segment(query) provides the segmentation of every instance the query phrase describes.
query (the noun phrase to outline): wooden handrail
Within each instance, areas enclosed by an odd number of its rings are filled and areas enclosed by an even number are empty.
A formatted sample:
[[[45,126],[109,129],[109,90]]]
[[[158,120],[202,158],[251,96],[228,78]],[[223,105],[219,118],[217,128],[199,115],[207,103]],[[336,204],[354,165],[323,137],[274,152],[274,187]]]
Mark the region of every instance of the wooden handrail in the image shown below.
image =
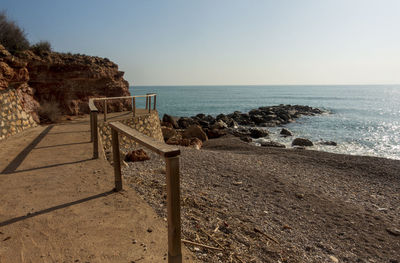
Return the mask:
[[[115,191],[122,191],[122,181],[120,161],[119,142],[118,133],[121,133],[138,143],[157,153],[165,158],[166,166],[167,203],[168,236],[168,263],[182,263],[181,242],[181,226],[180,203],[180,185],[179,162],[179,158],[180,150],[177,148],[158,141],[139,132],[119,122],[112,122],[108,124],[111,127],[112,133],[113,160],[115,181]]]
[[[119,122],[112,122],[108,124],[112,128],[127,136],[131,139],[140,144],[141,144],[155,152],[164,157],[172,157],[176,156],[180,154],[180,150],[176,147],[172,146],[156,140],[141,133],[134,129],[123,124]]]
[[[145,95],[126,96],[122,97],[116,97],[94,98],[90,98],[88,104],[90,111],[90,118],[91,138],[91,142],[93,142],[93,158],[98,159],[98,124],[97,126],[98,120],[98,113],[99,111],[94,102],[97,101],[103,101],[104,105],[103,104],[104,110],[104,122],[108,121],[107,120],[107,101],[117,99],[132,99],[132,109],[133,117],[137,116],[136,115],[136,103],[135,98],[146,98],[146,109],[148,109],[148,112],[151,113],[151,106],[150,108],[151,101],[151,97],[154,97],[153,110],[156,110],[156,99],[157,93],[149,93]]]
[[[141,95],[130,96],[116,97],[110,97],[96,98],[92,98],[92,100],[106,100],[121,99],[138,98],[152,97],[158,95],[155,93],[149,93],[151,94]]]
[[[94,99],[89,99],[89,108],[91,112],[96,111],[98,112],[98,110],[94,103]]]

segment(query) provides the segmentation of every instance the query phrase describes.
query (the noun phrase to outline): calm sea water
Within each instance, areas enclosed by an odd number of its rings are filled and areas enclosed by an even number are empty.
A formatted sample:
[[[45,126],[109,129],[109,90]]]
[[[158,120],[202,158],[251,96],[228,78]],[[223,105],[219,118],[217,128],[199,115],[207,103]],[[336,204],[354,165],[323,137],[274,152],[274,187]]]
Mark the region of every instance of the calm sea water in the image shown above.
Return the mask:
[[[245,112],[258,107],[282,104],[295,104],[312,106],[329,110],[332,114],[310,117],[305,117],[285,126],[295,133],[295,137],[305,137],[314,141],[323,140],[331,140],[338,143],[338,147],[326,146],[313,146],[317,150],[358,155],[376,156],[400,160],[400,85],[380,85],[378,86],[138,86],[130,87],[131,94],[138,95],[153,92],[157,93],[157,107],[161,116],[165,113],[177,116],[193,116],[199,113],[211,114],[215,116],[221,113],[230,113],[237,110]],[[280,138],[278,134],[278,128],[271,129],[273,139],[289,145],[292,140]]]

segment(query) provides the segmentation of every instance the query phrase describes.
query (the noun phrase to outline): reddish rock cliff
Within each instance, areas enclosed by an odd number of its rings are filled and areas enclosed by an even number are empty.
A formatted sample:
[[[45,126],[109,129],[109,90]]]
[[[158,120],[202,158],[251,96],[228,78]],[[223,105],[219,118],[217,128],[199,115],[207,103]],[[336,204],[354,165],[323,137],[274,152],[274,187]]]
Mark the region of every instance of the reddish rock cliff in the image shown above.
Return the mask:
[[[64,54],[53,52],[46,52],[39,56],[28,50],[18,54],[18,57],[12,55],[0,44],[0,92],[12,92],[17,98],[19,104],[25,112],[31,114],[35,121],[39,122],[38,113],[39,108],[42,103],[50,101],[56,103],[63,114],[74,115],[88,113],[88,98],[99,97],[129,96],[129,86],[127,81],[123,79],[124,73],[118,70],[118,66],[106,58],[102,58],[83,55],[78,55]],[[109,103],[109,109],[113,111],[120,111],[129,106],[130,100],[128,100],[124,103],[117,101]],[[101,111],[103,105],[98,105]]]
[[[77,115],[76,114],[88,113],[88,107],[87,105],[89,98],[96,97],[130,96],[128,81],[123,79],[124,72],[119,71],[117,65],[106,58],[102,58],[83,55],[75,55],[56,53],[55,52],[47,53],[39,57],[30,51],[26,51],[20,57],[27,62],[27,68],[29,72],[29,85],[35,90],[34,97],[41,103],[47,101],[54,101],[58,103],[63,114]],[[121,111],[128,104],[124,105],[120,102],[115,102],[109,106],[111,110]]]
[[[28,83],[29,81],[29,75],[27,67],[27,62],[12,55],[0,44],[0,91],[2,94],[9,91],[13,91],[13,96],[15,95],[19,105],[25,113],[31,114],[35,121],[39,121],[37,111],[39,104],[34,97],[34,89],[31,88]]]

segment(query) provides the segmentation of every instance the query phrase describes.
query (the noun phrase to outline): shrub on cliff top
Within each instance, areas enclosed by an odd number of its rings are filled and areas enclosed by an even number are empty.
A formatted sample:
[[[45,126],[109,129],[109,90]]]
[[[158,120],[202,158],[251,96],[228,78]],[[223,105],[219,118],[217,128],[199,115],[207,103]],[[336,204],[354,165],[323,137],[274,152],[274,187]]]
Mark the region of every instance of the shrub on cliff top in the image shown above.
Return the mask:
[[[51,52],[51,44],[47,41],[39,41],[38,43],[34,44],[31,48],[32,51],[36,54],[41,56],[45,54],[47,52]]]
[[[6,15],[5,11],[0,11],[0,42],[9,52],[14,53],[28,49],[30,45],[26,37],[26,33],[13,21],[9,20]]]

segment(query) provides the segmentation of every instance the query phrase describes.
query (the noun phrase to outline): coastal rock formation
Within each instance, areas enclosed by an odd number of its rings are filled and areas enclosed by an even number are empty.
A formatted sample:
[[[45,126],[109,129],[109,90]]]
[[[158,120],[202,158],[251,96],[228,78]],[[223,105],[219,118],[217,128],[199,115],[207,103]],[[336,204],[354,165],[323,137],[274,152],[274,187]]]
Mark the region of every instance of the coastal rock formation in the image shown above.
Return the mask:
[[[281,148],[285,148],[287,147],[283,144],[277,142],[271,141],[264,141],[260,143],[261,146],[266,147],[274,147]]]
[[[280,135],[284,136],[285,137],[289,136],[293,136],[293,133],[289,130],[285,128],[282,128],[281,132],[280,130]]]
[[[172,145],[177,145],[195,148],[195,149],[199,149],[201,148],[203,144],[201,140],[195,137],[189,139],[187,138],[182,138],[182,135],[180,134],[176,134],[176,135],[170,138],[166,141],[167,144]]]
[[[200,126],[196,125],[193,125],[186,129],[182,135],[182,137],[186,139],[197,138],[201,140],[202,141],[207,141],[208,139],[207,135],[206,134]]]
[[[118,66],[106,58],[95,57],[80,55],[63,54],[54,52],[43,52],[40,56],[28,50],[12,55],[0,44],[0,101],[1,105],[0,114],[0,139],[17,133],[27,128],[35,126],[40,122],[38,113],[42,104],[52,104],[61,114],[74,115],[88,113],[88,99],[94,97],[117,96],[129,96],[128,82],[123,79],[123,72],[118,71]],[[109,102],[109,110],[119,111],[129,107],[129,102]],[[102,105],[98,105],[98,109],[102,110]]]
[[[64,54],[53,52],[46,52],[42,55],[38,56],[31,51],[25,51],[19,57],[27,64],[26,68],[29,73],[29,84],[34,90],[34,96],[39,103],[50,101],[57,104],[63,114],[74,115],[88,113],[88,98],[97,97],[130,96],[128,81],[123,79],[124,72],[119,71],[117,65],[106,58],[95,57],[83,55],[78,55]],[[110,110],[119,111],[128,106],[128,102],[123,103],[119,101],[109,103]],[[101,111],[103,105],[98,105]]]
[[[303,138],[297,138],[293,140],[292,145],[293,146],[313,146],[312,140],[311,142],[310,140]]]
[[[268,136],[269,134],[268,130],[259,128],[251,128],[249,129],[250,133],[250,137],[255,138],[259,138]]]
[[[165,123],[169,123],[172,127],[176,129],[179,128],[179,124],[178,126],[177,121],[176,119],[178,119],[167,114],[164,114],[162,121]]]
[[[0,128],[0,139],[3,139],[11,135],[13,135],[25,129],[36,126],[38,121],[37,109],[39,105],[33,96],[34,90],[28,85],[29,77],[27,67],[27,63],[20,59],[12,55],[0,44]]]
[[[321,145],[333,146],[337,146],[337,143],[333,141],[322,141],[320,142],[317,143]]]
[[[220,114],[215,117],[201,113],[191,117],[176,117],[165,114],[164,115],[161,123],[165,140],[167,144],[188,146],[190,142],[185,140],[197,138],[204,142],[208,139],[212,139],[219,138],[228,134],[231,134],[246,142],[254,142],[255,139],[264,138],[269,136],[269,131],[265,128],[289,123],[302,116],[311,116],[324,113],[325,111],[307,106],[295,105],[279,105],[277,106],[261,107],[252,110],[247,113],[243,113],[236,111],[228,115]],[[269,147],[277,147],[284,148],[286,146],[277,142],[263,140],[262,146]],[[313,146],[312,142],[305,139],[297,138],[293,145],[301,144],[303,146]],[[285,128],[280,131],[281,136],[293,136],[292,132]]]
[[[167,141],[171,138],[177,135],[177,134],[176,130],[170,127],[166,127],[165,126],[161,127],[161,128],[164,140]]]
[[[134,150],[127,153],[125,157],[125,161],[129,162],[133,162],[144,161],[151,159],[150,158],[147,154],[143,149],[137,149],[139,150]]]

